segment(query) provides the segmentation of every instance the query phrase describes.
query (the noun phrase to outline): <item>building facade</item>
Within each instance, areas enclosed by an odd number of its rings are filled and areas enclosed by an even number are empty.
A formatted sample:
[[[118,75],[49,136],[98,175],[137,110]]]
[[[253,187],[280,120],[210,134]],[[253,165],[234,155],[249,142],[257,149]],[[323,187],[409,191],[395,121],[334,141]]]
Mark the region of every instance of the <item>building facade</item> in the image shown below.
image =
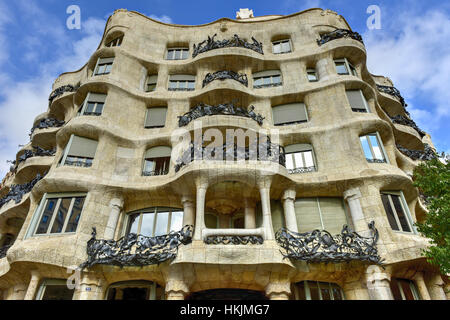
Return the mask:
[[[240,10],[236,20],[224,19],[200,26],[169,25],[121,8],[108,19],[100,46],[82,69],[60,75],[54,83],[47,112],[36,117],[28,144],[17,153],[17,158],[0,191],[0,298],[5,299],[248,299],[445,299],[446,278],[420,254],[429,242],[417,233],[413,223],[424,220],[426,212],[411,178],[415,166],[432,154],[431,138],[410,119],[403,98],[387,77],[372,75],[367,69],[364,42],[340,15],[328,10],[312,9],[287,16],[254,17],[250,10]]]

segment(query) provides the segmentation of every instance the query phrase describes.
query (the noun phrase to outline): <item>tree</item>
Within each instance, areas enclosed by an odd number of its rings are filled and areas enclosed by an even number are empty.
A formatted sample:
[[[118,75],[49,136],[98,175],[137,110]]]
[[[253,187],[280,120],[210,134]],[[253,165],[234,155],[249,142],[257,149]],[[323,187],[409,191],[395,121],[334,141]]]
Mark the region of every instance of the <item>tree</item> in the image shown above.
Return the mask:
[[[424,195],[425,202],[428,212],[424,221],[416,224],[419,232],[424,236],[431,239],[431,246],[423,251],[429,263],[439,266],[441,272],[445,275],[450,273],[450,163],[448,155],[443,162],[437,158],[423,162],[414,170],[414,185],[419,188],[420,193]]]

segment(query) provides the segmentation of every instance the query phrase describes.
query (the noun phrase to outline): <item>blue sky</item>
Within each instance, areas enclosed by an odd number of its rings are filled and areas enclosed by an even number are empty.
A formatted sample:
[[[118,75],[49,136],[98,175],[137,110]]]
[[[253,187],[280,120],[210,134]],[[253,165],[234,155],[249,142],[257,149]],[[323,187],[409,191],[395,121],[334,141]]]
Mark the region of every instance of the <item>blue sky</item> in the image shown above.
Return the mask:
[[[368,68],[371,73],[390,77],[409,105],[408,110],[421,128],[430,133],[438,151],[450,152],[450,3],[434,0],[428,1],[416,0],[376,1],[336,0],[331,1],[319,0],[238,1],[234,0],[223,1],[135,0],[90,1],[42,0],[0,0],[0,180],[9,169],[6,160],[13,160],[20,144],[27,144],[29,130],[35,117],[46,110],[52,83],[60,73],[76,70],[83,66],[98,45],[107,19],[116,9],[123,8],[138,11],[151,17],[169,23],[193,25],[207,23],[223,17],[234,18],[240,7],[253,9],[255,16],[274,14],[289,14],[315,7],[333,10],[344,16],[354,30],[362,34],[368,54]],[[69,5],[78,5],[81,9],[81,30],[70,30],[65,26],[68,15],[65,11]],[[366,21],[370,15],[366,11],[369,5],[378,5],[381,10],[381,30],[367,30]]]

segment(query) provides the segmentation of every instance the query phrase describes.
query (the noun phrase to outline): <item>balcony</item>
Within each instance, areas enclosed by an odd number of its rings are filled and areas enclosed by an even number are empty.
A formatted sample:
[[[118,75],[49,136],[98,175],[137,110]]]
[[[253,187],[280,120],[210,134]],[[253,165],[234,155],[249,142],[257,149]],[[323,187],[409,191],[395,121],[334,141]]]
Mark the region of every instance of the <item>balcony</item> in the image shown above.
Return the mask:
[[[62,95],[66,92],[74,92],[79,89],[80,85],[80,83],[78,83],[78,84],[74,86],[72,85],[66,85],[59,87],[52,92],[49,97],[49,104],[50,106],[53,101],[53,100]]]
[[[46,118],[41,120],[35,125],[34,125],[32,129],[31,128],[30,137],[31,137],[36,129],[43,129],[55,127],[60,127],[64,125],[65,123],[65,121],[61,121],[53,118]]]
[[[350,38],[358,41],[364,44],[364,43],[360,34],[359,33],[344,29],[338,29],[329,33],[321,35],[321,38],[316,40],[319,46],[320,46],[330,41],[342,38]]]
[[[213,81],[218,80],[222,80],[231,79],[236,81],[242,84],[247,87],[248,87],[248,79],[246,74],[239,74],[235,72],[231,71],[218,71],[214,73],[213,74],[209,73],[206,75],[204,81],[203,79],[202,87],[204,88],[205,86]]]
[[[192,58],[194,58],[198,55],[205,52],[212,50],[224,48],[235,47],[240,47],[252,50],[263,55],[262,43],[257,41],[256,39],[252,37],[252,43],[247,42],[247,41],[240,38],[235,34],[232,39],[227,39],[219,41],[220,40],[215,40],[216,34],[212,37],[208,36],[208,39],[201,42],[193,45],[193,49]]]
[[[404,99],[401,95],[399,90],[394,87],[381,85],[377,84],[377,87],[380,92],[385,93],[394,97],[395,97],[399,100],[403,107],[407,108],[407,105]]]
[[[41,180],[45,175],[41,176],[40,174],[37,174],[35,178],[31,181],[27,183],[19,185],[13,185],[11,186],[9,191],[4,197],[0,199],[0,208],[1,208],[7,203],[12,200],[14,200],[16,204],[20,203],[21,202],[24,195],[30,192],[37,182]]]
[[[434,149],[427,144],[425,142],[424,146],[424,150],[423,151],[419,150],[411,150],[397,144],[397,147],[399,151],[413,160],[426,161],[431,160],[437,157],[438,157]]]

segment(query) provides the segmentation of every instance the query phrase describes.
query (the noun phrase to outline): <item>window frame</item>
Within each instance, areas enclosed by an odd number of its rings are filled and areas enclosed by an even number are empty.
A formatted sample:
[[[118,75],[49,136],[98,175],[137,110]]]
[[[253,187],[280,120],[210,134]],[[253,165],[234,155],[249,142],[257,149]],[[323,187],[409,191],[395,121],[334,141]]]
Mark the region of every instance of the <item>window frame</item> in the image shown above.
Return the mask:
[[[172,75],[169,75],[167,89],[169,91],[195,91],[197,77],[195,75],[181,74],[176,74]],[[170,79],[175,76],[182,77],[182,76],[186,77],[186,79]],[[173,83],[177,84],[176,85],[175,87],[171,87],[172,82]],[[185,84],[184,88],[180,86],[181,83]],[[191,82],[193,85],[193,87],[188,86]]]
[[[272,53],[275,54],[284,54],[293,52],[293,48],[291,39],[290,38],[286,38],[280,40],[272,41]],[[282,51],[282,44],[285,43],[289,43],[289,51]],[[280,45],[280,52],[275,52],[275,47],[276,45]]]
[[[44,296],[45,292],[47,286],[58,285],[60,286],[63,285],[67,287],[67,279],[44,279],[40,285],[34,300],[42,300],[43,296]],[[72,298],[72,301],[75,294],[75,289],[72,289],[73,293]]]
[[[381,195],[389,195],[389,204],[394,214],[394,218],[396,223],[399,230],[394,230],[390,225],[389,220],[388,223],[390,227],[392,231],[399,233],[407,234],[409,235],[414,234],[418,234],[417,227],[415,226],[413,218],[406,200],[402,191],[380,191],[380,198],[382,202],[382,198]],[[406,220],[411,231],[404,231],[400,223],[398,216],[397,210],[396,210],[392,200],[392,196],[399,196],[400,203],[404,212],[403,212],[406,218]],[[386,211],[383,204],[382,205],[385,212],[386,219],[388,219]]]
[[[364,94],[361,89],[346,89],[346,96],[350,106],[352,112],[365,113],[371,113],[370,109],[369,104]],[[354,110],[362,110],[364,109],[353,108],[348,97],[347,92],[348,91],[359,91],[360,94],[365,108],[365,112],[357,111]]]
[[[165,60],[175,61],[180,60],[185,60],[189,59],[189,51],[190,53],[189,46],[187,47],[171,47],[166,49],[165,56]],[[176,54],[175,53],[176,51],[180,51],[180,57],[179,59],[175,59]],[[169,52],[170,52],[172,51],[174,52],[173,57],[174,58],[169,59]],[[186,56],[184,59],[183,57],[185,51],[186,52]]]
[[[321,285],[327,284],[330,292],[330,301],[333,300],[339,301],[335,299],[334,298],[333,285],[337,286],[340,290],[340,295],[341,293],[342,300],[346,300],[344,292],[342,288],[337,283],[327,282],[312,280],[306,280],[295,283],[294,284],[294,292],[295,300],[300,300],[299,297],[299,291],[300,289],[298,284],[303,282],[304,294],[304,295],[307,301],[308,300],[312,301],[311,296],[311,292],[309,286],[309,282],[314,282],[317,284],[320,301],[323,301],[323,298],[321,290]]]
[[[354,76],[359,77],[358,73],[355,67],[349,62],[347,58],[343,57],[345,58],[335,59],[334,60],[336,73],[339,75],[350,75]],[[338,72],[336,64],[337,62],[342,63],[344,63],[347,70],[347,73],[340,73]]]
[[[123,41],[124,36],[123,34],[117,37],[113,38],[114,39],[105,44],[105,47],[117,47],[121,46],[121,45]]]
[[[106,104],[107,94],[100,93],[88,92],[88,93],[79,110],[77,113],[77,116],[101,116],[103,113],[104,108]],[[97,109],[98,105],[101,102],[90,102],[89,100],[92,94],[103,95],[105,96],[105,102],[103,102],[102,112],[98,114],[84,114],[86,111],[87,105],[90,103],[94,103],[95,107],[95,111]]]
[[[166,126],[167,120],[167,116],[168,108],[166,107],[148,107],[146,110],[146,112],[144,120],[144,129],[152,129],[163,128]],[[147,126],[146,124],[148,116],[148,112],[149,113],[151,109],[165,109],[165,118],[164,123],[163,125],[153,126]]]
[[[130,281],[123,281],[112,283],[112,284],[108,286],[107,290],[105,291],[105,295],[103,299],[108,301],[109,293],[111,289],[120,288],[146,288],[149,290],[148,293],[148,297],[147,301],[152,300],[156,300],[156,293],[157,287],[164,288],[153,281],[141,280],[132,280]],[[165,300],[164,294],[163,294],[160,300]],[[110,300],[113,301],[115,300]]]
[[[301,155],[303,163],[306,163],[304,153],[307,152],[311,152],[311,155],[313,163],[314,170],[302,172],[303,173],[317,172],[318,171],[317,160],[315,156],[314,150],[312,144],[307,144],[309,145],[311,149],[309,150],[298,151],[292,152],[285,152],[285,156],[292,155],[296,154],[301,153]],[[295,157],[292,157],[292,161],[294,165],[294,168],[290,169],[286,167],[288,171],[302,168],[306,169],[311,167],[300,167],[296,166],[296,164]],[[288,173],[291,174],[298,174],[296,173]]]
[[[145,81],[145,86],[144,91],[148,93],[153,92],[155,91],[157,86],[158,74],[148,74]],[[155,82],[153,83],[152,81],[150,84],[150,79],[153,77],[155,77]],[[149,85],[154,85],[154,86],[153,90],[149,90]]]
[[[317,70],[314,68],[308,68],[306,71],[306,77],[309,83],[310,82],[318,82],[319,80],[318,73],[317,75]],[[310,73],[314,73],[315,79],[316,80],[311,80],[309,79],[309,75]]]
[[[153,213],[154,215],[152,230],[152,235],[142,235],[148,237],[155,237],[156,226],[158,218],[158,213],[162,213],[169,212],[167,223],[166,232],[165,234],[169,234],[172,221],[172,212],[182,212],[183,219],[184,221],[184,209],[180,208],[160,206],[156,206],[154,207],[150,207],[137,210],[130,212],[125,215],[126,222],[123,230],[122,231],[122,236],[126,236],[131,233],[131,216],[137,214],[139,215],[137,219],[138,221],[138,227],[136,233],[137,235],[141,235],[142,222],[144,214],[149,214]],[[183,228],[183,222],[181,228]]]
[[[78,135],[72,134],[69,140],[64,149],[62,158],[61,159],[58,163],[57,167],[61,167],[66,166],[66,162],[70,148],[72,144],[74,137]],[[99,141],[97,140],[92,139],[79,136],[77,137],[88,139],[95,141],[97,141],[97,146],[96,151],[93,158],[87,157],[78,157],[76,158],[83,159],[90,159],[91,161],[91,165],[89,166],[75,166],[69,165],[67,166],[81,168],[85,168],[87,169],[92,167],[94,163],[95,158],[95,154],[97,154],[98,145]]]
[[[106,58],[102,57],[99,57],[97,60],[96,65],[93,72],[93,76],[96,76],[107,75],[111,73],[113,64],[114,63],[115,57],[110,57]],[[107,73],[98,73],[98,67],[102,65],[110,65],[110,71]],[[108,59],[112,59],[112,62],[102,63],[101,62],[102,59],[106,60]],[[106,68],[105,66],[105,70],[106,72]]]
[[[273,87],[283,86],[283,75],[281,71],[282,70],[266,70],[264,71],[263,71],[252,74],[253,84],[253,89],[261,89]],[[260,76],[257,74],[265,72],[269,72],[270,71],[275,71],[279,72],[279,74],[267,75],[262,75]],[[256,85],[256,80],[260,80],[258,79],[263,79],[263,84],[259,85]],[[271,83],[267,84],[264,84],[264,79],[269,79]],[[273,81],[275,77],[279,77],[280,81],[281,82],[275,82]],[[257,75],[255,78],[255,74]]]
[[[293,103],[288,103],[271,106],[272,118],[272,120],[273,126],[277,127],[281,127],[291,125],[298,125],[309,122],[310,119],[309,118],[306,103],[302,102],[295,102]],[[279,123],[276,124],[274,120],[275,116],[274,115],[274,109],[276,110],[277,107],[287,106],[288,105],[292,105],[295,104],[302,104],[303,106],[306,120],[304,121],[295,121]]]
[[[366,159],[367,163],[376,163],[380,164],[383,163],[390,164],[390,162],[386,152],[381,138],[378,132],[372,132],[370,133],[364,134],[359,136],[360,144],[363,154]],[[374,136],[374,134],[377,140],[377,141],[380,146],[381,151],[385,161],[381,162],[373,161],[368,161],[370,160],[366,158],[366,155],[361,141],[361,137],[363,137]],[[366,138],[367,141],[374,160],[378,160],[380,159],[376,159],[372,144],[370,140],[371,139]]]
[[[414,281],[410,279],[400,278],[395,278],[398,288],[399,291],[403,301],[407,301],[406,297],[400,282],[403,281],[407,281],[410,289],[415,301],[420,300],[422,300],[416,284],[415,281]]]

